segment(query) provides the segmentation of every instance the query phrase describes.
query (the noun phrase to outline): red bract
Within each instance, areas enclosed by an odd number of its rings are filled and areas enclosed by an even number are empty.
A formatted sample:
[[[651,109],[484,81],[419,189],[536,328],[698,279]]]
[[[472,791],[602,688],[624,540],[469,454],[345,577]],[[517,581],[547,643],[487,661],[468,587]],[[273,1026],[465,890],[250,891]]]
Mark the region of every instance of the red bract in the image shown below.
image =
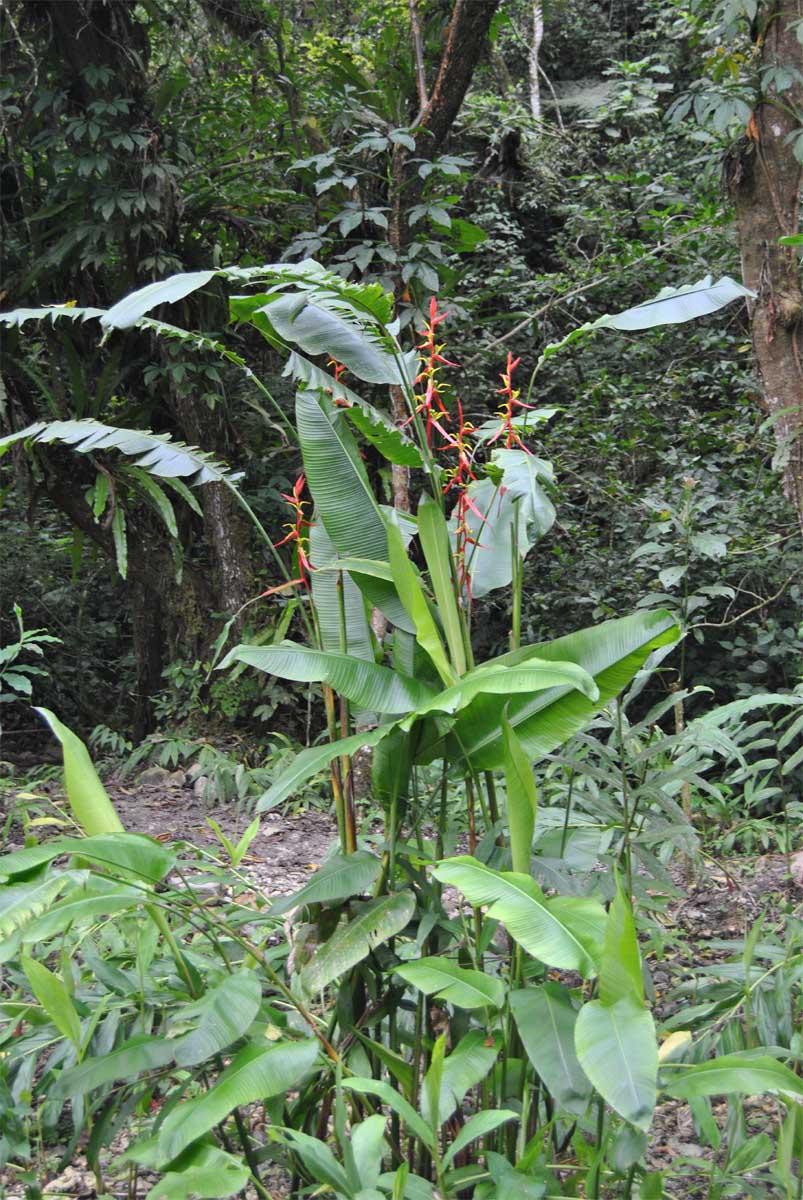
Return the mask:
[[[295,517],[294,522],[284,525],[289,531],[284,538],[274,544],[274,548],[278,548],[288,543],[295,543],[298,560],[300,579],[294,582],[303,583],[305,587],[309,588],[309,573],[312,568],[307,555],[308,538],[302,531],[311,527],[310,522],[305,519],[303,509],[308,506],[308,502],[301,499],[302,494],[305,484],[305,477],[302,473],[296,481],[291,494],[281,494],[282,498],[294,509]]]
[[[504,386],[494,394],[505,396],[504,402],[497,411],[500,422],[499,430],[489,439],[489,444],[495,442],[504,434],[506,439],[505,444],[508,449],[518,446],[528,454],[532,453],[524,444],[518,431],[513,424],[514,408],[532,410],[533,406],[525,403],[519,399],[521,389],[513,389],[512,378],[513,373],[520,363],[520,358],[514,359],[509,351],[507,357],[506,371],[500,375]]]
[[[441,355],[446,345],[436,342],[435,328],[450,314],[437,312],[437,299],[432,296],[429,307],[429,319],[422,330],[423,340],[418,346],[422,369],[414,382],[415,386],[426,382],[424,396],[415,396],[414,414],[403,424],[408,425],[415,415],[425,414],[425,420],[427,444],[431,449],[432,441],[432,430],[436,429],[444,438],[448,436],[442,426],[442,422],[451,420],[450,415],[443,402],[440,382],[437,376],[442,366],[458,366]]]
[[[456,464],[446,471],[447,482],[443,488],[443,495],[455,488],[459,490],[454,510],[455,522],[455,561],[459,586],[465,590],[469,606],[472,602],[470,578],[466,556],[467,546],[479,546],[468,522],[468,511],[473,512],[482,523],[485,519],[470,496],[469,486],[476,478],[473,468],[473,446],[469,437],[475,427],[464,419],[461,401],[457,399],[458,429],[454,436],[449,436],[446,444],[438,449],[455,451],[457,456]]]

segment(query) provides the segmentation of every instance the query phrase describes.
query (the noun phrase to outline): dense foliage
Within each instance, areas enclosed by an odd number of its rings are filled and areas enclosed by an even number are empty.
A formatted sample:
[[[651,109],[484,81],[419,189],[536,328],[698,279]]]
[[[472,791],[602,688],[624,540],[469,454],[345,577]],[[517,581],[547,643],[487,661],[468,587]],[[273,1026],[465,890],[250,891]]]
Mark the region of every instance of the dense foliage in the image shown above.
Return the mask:
[[[14,0],[3,7],[4,376],[0,677],[4,770],[13,776],[58,740],[67,798],[50,802],[37,767],[9,805],[0,868],[0,1167],[34,1200],[55,1162],[87,1161],[98,1195],[122,1185],[152,1200],[282,1193],[397,1200],[802,1195],[801,926],[791,900],[744,920],[703,965],[671,928],[684,885],[714,856],[770,849],[783,857],[791,898],[800,828],[803,463],[799,236],[803,27],[794,2],[542,6],[535,0],[346,0],[338,6],[295,0],[183,0],[167,8],[150,0]],[[198,795],[257,812],[235,838],[210,819],[220,852],[126,831],[91,759],[129,779],[149,763],[188,767]],[[263,812],[331,811],[338,839],[302,888],[276,899],[253,890],[247,861]],[[663,1168],[655,1144],[667,1111],[693,1131],[699,1153]],[[680,947],[665,995],[654,981]]]

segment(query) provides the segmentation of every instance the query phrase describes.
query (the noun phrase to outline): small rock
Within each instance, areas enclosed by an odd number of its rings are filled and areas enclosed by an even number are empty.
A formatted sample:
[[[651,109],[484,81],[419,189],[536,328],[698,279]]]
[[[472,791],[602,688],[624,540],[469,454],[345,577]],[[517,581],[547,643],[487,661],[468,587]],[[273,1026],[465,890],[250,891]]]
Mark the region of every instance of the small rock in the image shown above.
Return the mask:
[[[803,850],[792,855],[790,862],[790,874],[793,881],[798,887],[803,887]]]
[[[169,774],[167,781],[168,786],[183,788],[187,785],[187,774],[182,770],[178,770]]]
[[[192,788],[194,796],[200,800],[204,800],[209,799],[210,781],[208,777],[204,775],[198,775],[194,780]]]
[[[151,766],[142,771],[139,775],[137,781],[140,786],[168,786],[171,778],[171,772],[160,766]]]

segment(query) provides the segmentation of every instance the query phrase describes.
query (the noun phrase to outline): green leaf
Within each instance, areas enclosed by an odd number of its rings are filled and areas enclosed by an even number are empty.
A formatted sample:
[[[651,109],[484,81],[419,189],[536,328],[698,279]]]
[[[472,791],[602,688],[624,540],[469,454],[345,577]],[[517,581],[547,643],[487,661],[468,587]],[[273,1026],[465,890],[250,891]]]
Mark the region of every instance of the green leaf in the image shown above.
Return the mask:
[[[502,715],[504,747],[504,763],[508,821],[513,871],[527,875],[529,874],[537,808],[537,796],[535,782],[531,765],[521,745],[506,716]]]
[[[626,996],[613,1005],[606,1005],[596,999],[585,1004],[578,1015],[575,1030],[575,1045],[578,1058],[583,1070],[604,1100],[622,1117],[643,1130],[649,1129],[656,1100],[656,1084],[658,1057],[654,1022],[649,1011]]]
[[[577,970],[585,979],[596,974],[607,914],[596,900],[569,897],[545,898],[543,892],[529,876],[517,873],[495,871],[470,856],[461,856],[438,863],[433,873],[438,880],[457,887],[474,907],[489,905],[488,917],[502,921],[510,934],[527,952],[548,965],[566,970]]]
[[[675,288],[669,287],[662,289],[654,299],[616,314],[604,316],[593,323],[593,327],[605,327],[631,331],[649,329],[664,325],[684,323],[715,312],[740,298],[755,298],[756,293],[724,275],[714,284],[710,275],[696,283]]]
[[[325,354],[343,364],[360,379],[368,383],[404,385],[398,362],[382,343],[375,326],[365,318],[361,322],[353,309],[341,304],[333,305],[320,295],[312,302],[306,293],[289,293],[275,297],[258,311],[266,317],[273,329],[286,343],[297,346],[308,355]]]
[[[699,1096],[741,1094],[751,1096],[769,1093],[792,1099],[803,1096],[803,1080],[785,1065],[768,1056],[734,1055],[721,1056],[703,1063],[673,1067],[663,1087],[665,1094],[682,1099],[691,1099]]]
[[[171,1165],[171,1170],[147,1193],[146,1200],[222,1200],[244,1190],[251,1177],[250,1170],[239,1158],[211,1145],[202,1145],[190,1149]]]
[[[253,971],[244,969],[227,977],[216,987],[207,992],[197,1004],[179,1009],[174,1016],[183,1022],[191,1011],[198,1010],[201,1019],[192,1031],[173,1042],[175,1061],[181,1067],[194,1066],[221,1052],[246,1033],[258,1014],[262,995],[260,981]]]
[[[423,467],[423,460],[417,446],[395,425],[389,417],[366,402],[362,397],[302,356],[293,352],[290,356],[283,374],[301,380],[315,390],[330,394],[336,400],[346,402],[344,410],[348,418],[362,434],[389,462],[409,467]]]
[[[295,756],[291,764],[259,799],[256,807],[259,812],[271,809],[297,791],[303,784],[326,768],[333,759],[342,755],[350,755],[362,748],[376,745],[396,727],[393,723],[387,723],[372,730],[359,733],[338,741],[308,748]]]
[[[399,525],[390,519],[387,523],[387,552],[394,583],[404,609],[410,620],[419,645],[430,657],[442,681],[448,685],[455,682],[456,676],[447,659],[440,635],[414,568],[409,558]]]
[[[349,1195],[349,1183],[343,1167],[338,1163],[329,1147],[324,1142],[301,1131],[286,1127],[272,1127],[270,1131],[272,1137],[286,1144],[295,1152],[310,1175],[319,1182],[342,1196]]]
[[[274,916],[305,905],[336,902],[363,893],[373,886],[380,871],[380,860],[369,850],[359,850],[351,854],[334,854],[319,868],[299,891],[280,898],[271,905],[270,915]]]
[[[99,1057],[87,1058],[81,1063],[62,1072],[49,1093],[54,1100],[61,1100],[73,1096],[81,1096],[118,1079],[128,1079],[145,1071],[158,1070],[172,1061],[174,1044],[164,1038],[142,1035],[138,1035]]]
[[[188,1146],[222,1121],[234,1108],[270,1098],[297,1087],[313,1066],[318,1054],[318,1041],[311,1039],[306,1041],[283,1041],[267,1048],[247,1045],[221,1074],[212,1087],[199,1097],[180,1104],[167,1115],[159,1133],[159,1146],[165,1161],[171,1161]]]
[[[433,694],[428,686],[389,668],[333,651],[321,651],[287,640],[274,645],[262,646],[239,645],[230,650],[217,669],[225,669],[234,662],[242,662],[282,678],[302,682],[320,682],[328,684],[338,693],[370,711],[388,714],[405,713],[424,704]]]
[[[365,469],[343,412],[321,393],[300,390],[296,399],[296,420],[306,476],[318,515],[338,553],[343,556],[388,561],[388,540],[384,521],[367,477]],[[383,580],[364,577],[357,581],[370,603],[380,608],[391,621],[410,632],[415,631],[392,585]]]
[[[395,967],[395,973],[426,995],[434,995],[438,999],[468,1009],[485,1007],[500,1008],[504,1005],[505,990],[503,982],[498,978],[476,970],[461,967],[447,959],[439,957],[427,957]]]
[[[432,1150],[436,1142],[428,1125],[405,1098],[387,1083],[372,1079],[357,1077],[343,1080],[342,1087],[362,1094],[375,1095],[401,1117],[410,1131]]]
[[[126,519],[124,509],[117,503],[113,510],[111,526],[115,551],[116,565],[121,579],[127,579],[127,569],[128,555],[126,529]]]
[[[175,514],[171,503],[163,489],[148,473],[137,467],[129,467],[128,472],[153,505],[163,521],[170,536],[177,539],[179,535]]]
[[[20,962],[34,995],[61,1034],[72,1042],[79,1051],[81,1046],[81,1026],[79,1017],[69,993],[62,979],[37,961],[22,954]]]
[[[363,1120],[351,1129],[349,1142],[343,1149],[350,1151],[354,1167],[356,1190],[376,1188],[382,1166],[382,1159],[387,1149],[384,1134],[387,1119],[381,1115],[374,1115]]]
[[[616,878],[617,890],[608,914],[599,973],[599,997],[604,1005],[613,1005],[626,997],[638,1004],[644,1005],[644,985],[636,931],[631,904],[622,887],[621,880]]]
[[[142,890],[107,883],[101,892],[94,891],[87,895],[88,885],[83,885],[56,903],[46,912],[32,920],[25,930],[26,941],[33,943],[43,942],[52,937],[62,935],[67,930],[79,929],[86,924],[94,924],[99,918],[130,910],[142,904],[145,897]],[[104,883],[95,876],[93,884]]]
[[[97,308],[61,305],[54,305],[49,307],[37,308],[22,308],[7,312],[0,313],[0,323],[12,327],[22,327],[27,320],[46,321],[54,325],[57,319],[65,319],[84,322],[88,320],[102,318],[107,310]]]
[[[444,1156],[442,1164],[444,1170],[448,1169],[455,1156],[473,1141],[480,1137],[484,1136],[510,1121],[518,1119],[519,1114],[511,1110],[501,1109],[494,1111],[480,1112],[472,1115],[462,1128]]]
[[[0,889],[0,939],[9,939],[15,930],[23,930],[29,922],[49,909],[58,895],[72,880],[68,872],[29,884],[18,884],[14,886],[5,886]]]
[[[577,1013],[568,990],[564,985],[552,981],[541,986],[518,990],[510,994],[510,1005],[520,1037],[530,1061],[552,1095],[562,1107],[579,1116],[586,1112],[591,1094],[591,1084],[582,1069],[575,1050],[575,1028]]]
[[[214,460],[211,455],[179,442],[173,442],[168,435],[157,435],[147,431],[131,430],[105,425],[92,419],[40,422],[0,440],[0,455],[16,440],[31,438],[34,442],[46,444],[57,441],[71,447],[81,454],[102,449],[115,449],[128,456],[139,456],[134,465],[153,475],[170,479],[185,477],[195,486],[211,482],[233,482],[238,476],[232,474],[226,466]]]
[[[430,1126],[442,1125],[459,1108],[468,1092],[482,1081],[494,1065],[501,1047],[501,1038],[491,1037],[483,1030],[472,1030],[462,1038],[442,1064],[438,1089],[437,1114],[426,1084],[426,1077],[422,1084],[420,1099],[421,1115]]]
[[[464,674],[467,665],[466,659],[463,626],[455,595],[455,587],[452,565],[452,556],[447,525],[441,509],[434,499],[424,494],[418,508],[418,531],[447,644],[452,665],[458,675]]]
[[[73,815],[88,835],[110,833],[123,830],[122,824],[96,772],[84,743],[48,709],[40,707],[33,709],[43,717],[62,746],[65,787]]]
[[[104,326],[111,329],[122,329],[132,327],[145,314],[161,304],[175,303],[195,291],[207,285],[218,273],[215,269],[177,274],[165,279],[147,285],[130,294],[107,311],[101,321]]]
[[[375,663],[374,644],[369,625],[369,616],[363,593],[345,567],[339,565],[337,552],[322,523],[317,521],[310,530],[310,561],[314,569],[311,573],[312,597],[323,650],[339,652],[344,649],[351,656],[371,663]],[[341,635],[341,624],[345,624],[345,645]]]
[[[510,700],[507,711],[508,719],[531,763],[551,752],[578,731],[631,681],[653,650],[678,640],[679,632],[670,613],[664,612],[644,612],[589,628],[554,640],[513,651],[494,660],[493,667],[524,665],[530,659],[560,663],[570,662],[579,666],[593,678],[599,693],[596,699],[566,685],[528,696],[518,696]],[[467,756],[477,770],[499,769],[504,764],[504,746],[499,716],[499,702],[491,695],[480,695],[459,715],[455,728],[455,758]]]
[[[371,951],[403,930],[411,918],[415,909],[415,898],[410,891],[374,899],[361,906],[356,916],[346,924],[339,927],[326,943],[318,949],[313,960],[301,970],[301,983],[306,993],[314,993],[324,988],[365,958]]]

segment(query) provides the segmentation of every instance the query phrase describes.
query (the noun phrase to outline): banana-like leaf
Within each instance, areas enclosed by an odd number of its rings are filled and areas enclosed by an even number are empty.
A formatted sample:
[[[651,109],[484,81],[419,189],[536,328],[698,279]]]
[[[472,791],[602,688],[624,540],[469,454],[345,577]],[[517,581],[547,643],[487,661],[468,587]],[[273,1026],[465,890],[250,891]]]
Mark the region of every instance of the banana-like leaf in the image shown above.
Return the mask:
[[[410,620],[419,645],[429,656],[442,681],[447,684],[455,683],[456,674],[448,661],[438,629],[417,574],[408,555],[398,520],[389,518],[386,524],[386,534],[388,558],[395,586],[404,609]]]
[[[141,888],[132,888],[111,883],[94,876],[90,885],[83,885],[69,893],[40,916],[33,919],[27,926],[25,932],[26,940],[32,943],[41,943],[55,936],[62,936],[65,929],[76,930],[87,924],[93,924],[103,917],[137,908],[145,899]],[[102,890],[96,890],[99,883]]]
[[[292,352],[283,374],[299,380],[315,390],[330,394],[338,405],[343,408],[349,419],[368,441],[391,463],[415,468],[423,466],[423,460],[417,446],[397,427],[387,415],[369,404],[355,392],[301,355]]]
[[[339,927],[323,946],[319,948],[311,962],[302,969],[300,978],[304,989],[308,994],[320,991],[360,962],[375,948],[401,932],[412,917],[415,907],[415,899],[411,892],[407,891],[373,900],[361,906],[354,917],[347,923]]]
[[[353,1193],[357,1193],[365,1189],[376,1189],[382,1166],[382,1160],[387,1151],[385,1136],[386,1117],[378,1114],[364,1119],[356,1127],[352,1127],[349,1139],[344,1140],[343,1151],[348,1167]]]
[[[65,788],[73,815],[88,835],[123,832],[123,826],[98,776],[84,743],[47,708],[34,708],[43,718],[61,744],[63,753]]]
[[[656,1082],[658,1066],[658,1054],[654,1022],[649,1011],[628,996],[613,1005],[606,1005],[598,1000],[587,1002],[579,1013],[575,1028],[575,1047],[582,1069],[604,1100],[621,1116],[643,1130],[649,1129],[656,1100]]]
[[[547,359],[572,343],[581,339],[600,328],[609,328],[632,331],[648,329],[669,324],[679,324],[713,313],[737,299],[755,297],[755,293],[725,275],[715,283],[709,274],[698,282],[678,288],[663,288],[654,299],[615,314],[606,314],[573,330],[560,341],[545,347],[538,361],[537,368]]]
[[[464,968],[445,958],[435,956],[423,958],[395,967],[395,973],[426,995],[435,995],[436,998],[466,1009],[474,1009],[483,1007],[500,1008],[504,1005],[505,988],[501,979],[476,970]]]
[[[53,325],[57,319],[65,319],[84,322],[88,320],[102,318],[107,310],[88,307],[80,307],[73,305],[55,305],[50,307],[36,308],[22,308],[7,312],[0,313],[0,323],[12,327],[22,327],[28,320],[48,321]]]
[[[701,1096],[738,1094],[751,1096],[774,1094],[799,1101],[803,1094],[803,1080],[785,1065],[766,1055],[734,1055],[721,1056],[702,1063],[667,1068],[663,1089],[668,1095],[682,1099],[690,1099]]]
[[[437,1144],[429,1126],[406,1099],[386,1082],[367,1078],[356,1077],[343,1080],[343,1088],[362,1094],[374,1095],[400,1116],[407,1126],[409,1131],[431,1149]]]
[[[344,648],[341,633],[341,615],[345,631],[345,647],[350,656],[374,663],[374,651],[365,601],[359,588],[346,569],[334,570],[338,562],[337,552],[323,524],[319,521],[310,529],[310,561],[314,569],[311,573],[312,596],[323,650],[338,651]]]
[[[404,722],[405,727],[410,727],[412,721],[431,712],[457,713],[465,709],[478,697],[484,695],[508,696],[523,694],[529,696],[564,685],[577,689],[592,704],[599,694],[594,680],[584,668],[571,661],[560,662],[533,658],[520,665],[509,666],[499,660],[484,664],[463,676],[459,682],[445,689],[423,703]],[[499,718],[496,725],[501,729]],[[496,701],[497,717],[499,705]]]
[[[259,812],[273,808],[295,792],[311,778],[325,769],[335,757],[351,755],[361,748],[375,746],[395,728],[395,724],[389,722],[372,730],[359,733],[338,741],[308,748],[295,756],[290,766],[259,799],[256,807]]]
[[[599,982],[599,997],[604,1004],[612,1005],[627,996],[638,1004],[644,1005],[644,987],[639,949],[631,903],[622,886],[621,881],[617,878],[617,891],[609,911],[606,927],[604,947],[600,961]]]
[[[268,266],[241,268],[237,267],[180,273],[144,286],[125,297],[109,309],[101,318],[103,326],[108,329],[123,329],[133,327],[146,313],[163,304],[175,303],[208,284],[214,277],[222,277],[242,282],[266,276],[275,271],[281,271],[281,266]],[[299,270],[303,264],[298,264]]]
[[[463,626],[457,603],[453,584],[452,555],[447,524],[439,505],[430,497],[424,495],[418,507],[418,521],[419,535],[446,639],[452,664],[457,674],[462,676],[467,668]]]
[[[336,902],[366,892],[374,883],[379,873],[380,860],[368,850],[359,850],[350,854],[333,854],[300,890],[273,903],[270,910],[270,916],[279,915],[291,909],[311,904]]]
[[[326,1143],[301,1131],[286,1127],[271,1127],[270,1133],[275,1139],[288,1145],[297,1155],[304,1167],[317,1182],[333,1190],[337,1196],[345,1196],[349,1195],[349,1182],[344,1170]]]
[[[297,1087],[313,1066],[318,1055],[318,1041],[312,1039],[303,1041],[284,1041],[265,1048],[252,1045],[246,1046],[221,1074],[211,1088],[199,1097],[180,1104],[171,1110],[159,1131],[159,1147],[164,1161],[169,1162],[191,1144],[221,1122],[233,1109],[275,1096]]]
[[[155,1070],[165,1066],[173,1060],[173,1043],[164,1038],[145,1035],[138,1035],[114,1049],[96,1058],[87,1058],[81,1063],[62,1072],[48,1094],[55,1100],[62,1100],[72,1096],[78,1097],[114,1081],[131,1078],[147,1070]]]
[[[377,504],[355,442],[344,415],[324,393],[303,390],[298,393],[296,401],[296,420],[307,481],[316,505],[316,511],[338,553],[343,556],[388,561],[388,543],[384,520]],[[390,621],[411,633],[414,629],[392,585],[381,579],[367,578],[358,581],[369,602],[383,611]]]
[[[596,975],[604,936],[606,917],[604,908],[594,899],[567,897],[546,898],[536,883],[528,875],[496,871],[470,856],[459,856],[438,863],[433,873],[438,880],[456,887],[474,907],[488,906],[488,917],[502,921],[510,934],[528,953],[547,965],[567,970],[576,970],[586,978]]]
[[[240,477],[208,454],[179,442],[173,442],[168,435],[157,435],[147,431],[131,430],[105,425],[93,419],[39,422],[0,440],[0,455],[14,442],[28,438],[37,443],[51,443],[57,441],[83,453],[104,449],[115,449],[128,456],[137,456],[136,466],[156,476],[167,478],[187,477],[194,486],[212,482],[232,482]]]
[[[182,1022],[196,1011],[200,1017],[195,1029],[173,1042],[175,1060],[179,1066],[185,1067],[198,1065],[225,1049],[246,1033],[257,1015],[261,1002],[261,986],[257,976],[252,970],[244,969],[228,976],[216,987],[207,992],[198,1003],[180,1009],[174,1016]]]
[[[509,721],[531,763],[551,752],[579,730],[629,683],[653,650],[678,640],[679,631],[670,613],[660,611],[652,613],[642,612],[601,624],[554,640],[513,651],[485,664],[484,668],[524,665],[531,657],[556,663],[573,662],[592,676],[600,693],[595,700],[579,690],[563,687],[547,690],[531,696],[514,696],[509,703],[507,713]],[[454,752],[456,762],[464,751],[476,769],[498,769],[504,765],[504,747],[499,716],[499,702],[491,695],[480,695],[457,716]]]
[[[175,1162],[161,1180],[150,1189],[145,1200],[222,1200],[243,1191],[251,1177],[250,1169],[237,1157],[211,1145],[204,1144],[189,1149]]]
[[[591,1085],[582,1068],[576,1054],[574,1037],[577,1013],[568,990],[564,985],[549,982],[539,987],[530,987],[512,992],[510,996],[510,1005],[520,1037],[531,1063],[553,1096],[563,1108],[577,1116],[586,1112],[591,1094]]]
[[[513,872],[529,874],[537,807],[537,793],[531,764],[507,718],[503,715],[502,719],[505,756],[504,763],[508,822]]]
[[[501,1046],[501,1039],[498,1035],[489,1037],[486,1031],[475,1029],[466,1034],[443,1061],[438,1072],[440,1076],[436,1102],[431,1099],[426,1076],[422,1083],[420,1098],[420,1110],[425,1121],[434,1129],[446,1122],[462,1103],[469,1090],[479,1084],[491,1070],[498,1056]]]
[[[302,682],[323,682],[353,702],[372,712],[389,713],[406,713],[424,704],[433,694],[428,686],[381,665],[331,651],[320,651],[288,640],[274,645],[266,646],[237,645],[227,654],[217,669],[223,669],[235,662],[242,662],[282,678]]]
[[[551,464],[517,449],[497,449],[492,456],[492,464],[500,478],[482,478],[470,485],[469,494],[475,507],[466,513],[465,522],[475,543],[466,548],[466,561],[473,598],[479,598],[493,590],[508,586],[512,580],[513,532],[516,528],[516,547],[520,559],[526,557],[535,542],[546,534],[554,522],[556,514],[545,485],[553,481],[554,475]],[[449,521],[450,538],[454,547],[456,539],[456,520],[454,516]]]

